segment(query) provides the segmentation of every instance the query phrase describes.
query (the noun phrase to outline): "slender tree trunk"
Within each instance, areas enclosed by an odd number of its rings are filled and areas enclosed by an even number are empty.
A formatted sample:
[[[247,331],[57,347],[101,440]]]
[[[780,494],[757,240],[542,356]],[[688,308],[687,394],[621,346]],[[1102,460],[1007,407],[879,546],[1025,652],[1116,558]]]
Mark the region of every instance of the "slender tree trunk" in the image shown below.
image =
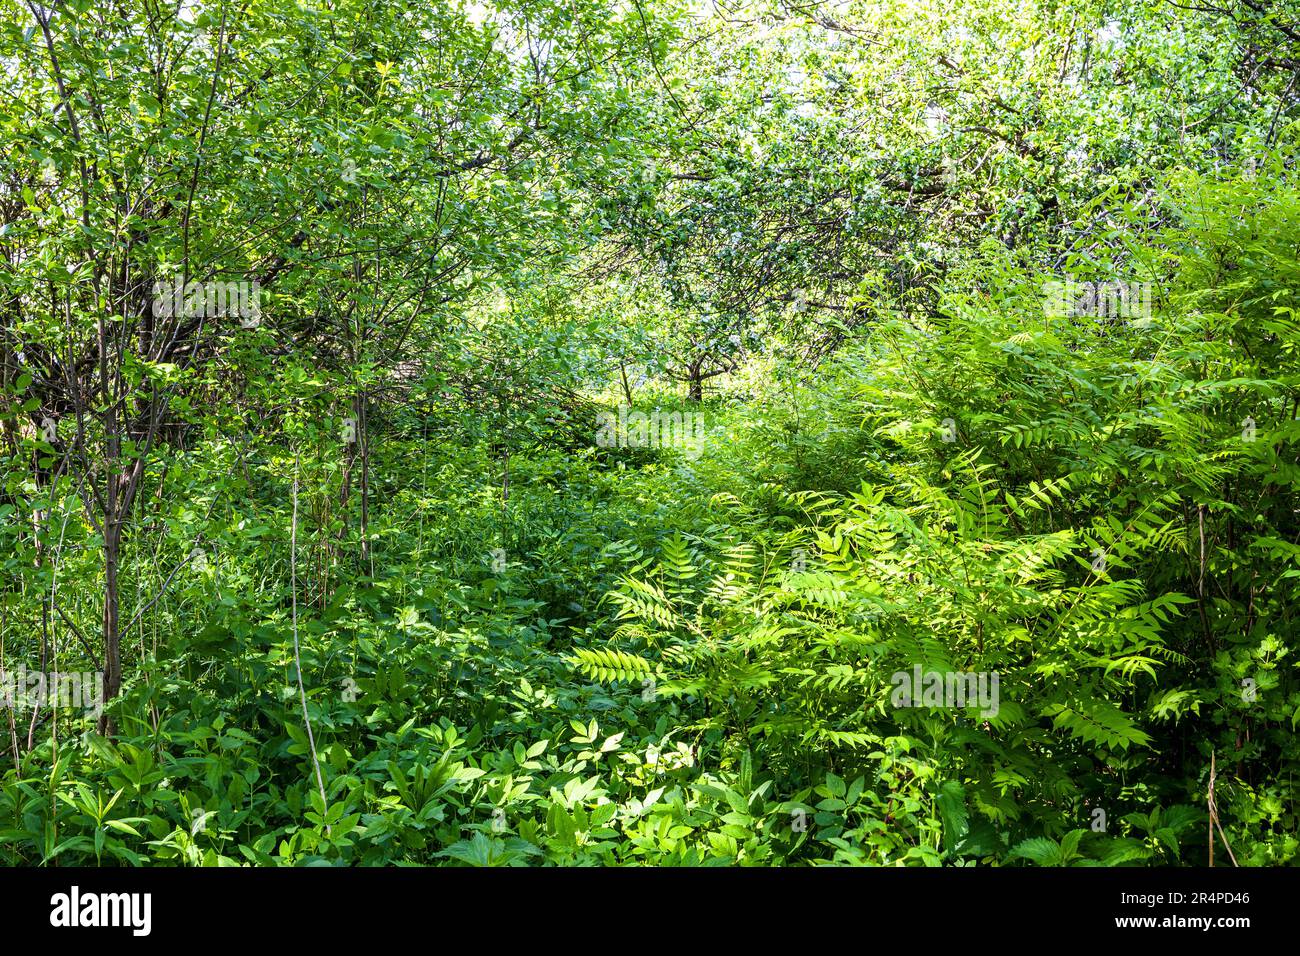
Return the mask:
[[[369,454],[367,403],[365,394],[356,395],[354,407],[361,462],[360,487],[360,513],[359,530],[361,542],[361,554],[363,565],[367,566],[369,575],[374,576],[373,559],[368,538]]]
[[[626,405],[630,408],[633,402],[632,393],[630,388],[625,365],[620,362],[620,373],[622,386],[624,393]]]
[[[690,369],[689,388],[689,398],[692,403],[699,404],[702,402],[703,394],[703,380],[697,368]]]
[[[119,629],[119,585],[118,576],[120,553],[120,525],[115,515],[105,517],[104,538],[105,584],[103,622],[104,664],[104,683],[103,702],[104,706],[117,697],[121,688],[120,634]],[[116,729],[108,714],[100,715],[99,727],[100,733],[106,736],[114,735]]]

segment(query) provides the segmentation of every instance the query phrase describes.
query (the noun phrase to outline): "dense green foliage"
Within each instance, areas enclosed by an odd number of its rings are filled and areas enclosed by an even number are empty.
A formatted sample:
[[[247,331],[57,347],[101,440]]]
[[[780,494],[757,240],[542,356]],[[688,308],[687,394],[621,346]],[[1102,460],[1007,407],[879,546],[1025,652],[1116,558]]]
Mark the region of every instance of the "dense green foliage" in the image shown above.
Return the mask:
[[[1283,865],[1300,858],[1295,800],[1300,716],[1300,188],[1293,163],[1300,123],[1300,9],[1279,0],[1043,0],[764,2],[717,8],[648,1],[207,0],[175,7],[143,0],[0,3],[0,670],[103,675],[103,714],[60,701],[0,700],[0,862],[15,865],[734,865],[1205,865]],[[995,706],[897,698],[898,674],[996,674]],[[1052,307],[1059,283],[1119,283],[1144,290],[1143,308]],[[191,284],[255,282],[256,314],[195,300]]]

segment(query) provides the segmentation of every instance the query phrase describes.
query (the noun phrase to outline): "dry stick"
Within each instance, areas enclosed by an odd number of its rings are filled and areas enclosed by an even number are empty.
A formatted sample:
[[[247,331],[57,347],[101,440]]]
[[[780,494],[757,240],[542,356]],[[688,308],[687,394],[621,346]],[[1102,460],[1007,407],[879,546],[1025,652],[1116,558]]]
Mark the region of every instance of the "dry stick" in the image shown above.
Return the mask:
[[[65,509],[60,529],[59,541],[51,557],[51,569],[52,573],[49,606],[57,609],[56,600],[57,594],[58,574],[68,520],[68,515]],[[34,749],[34,732],[37,725],[41,707],[39,698],[33,705],[32,719],[28,730],[27,749]],[[57,694],[50,695],[54,702],[51,707],[54,758],[57,763]],[[52,645],[52,652],[53,672],[57,674],[58,642],[55,636]],[[46,651],[45,638],[43,633],[42,652],[42,670],[46,669]],[[46,622],[46,631],[50,631],[48,623],[48,611],[43,599],[42,618]]]
[[[375,576],[375,563],[373,550],[370,546],[368,535],[369,521],[369,492],[370,488],[368,411],[364,390],[359,397],[359,416],[362,426],[361,445],[362,467],[360,483],[361,502],[360,525],[363,559],[369,561],[369,577],[373,580]]]
[[[1213,832],[1217,829],[1234,867],[1239,867],[1220,822],[1214,794],[1214,789],[1216,777],[1215,762],[1215,756],[1212,751],[1212,759],[1207,799],[1207,807],[1209,815],[1209,865],[1213,868],[1214,850]]]
[[[63,513],[58,544],[52,559],[52,572],[49,605],[66,618],[58,607],[57,598],[60,568],[69,517],[67,510],[63,509]],[[50,694],[53,702],[51,709],[51,729],[53,744],[53,759],[57,762],[58,756],[57,736],[58,716],[58,692]],[[59,647],[56,630],[52,630],[53,672],[57,681]],[[78,631],[78,638],[85,642]]]
[[[1215,771],[1215,756],[1213,752],[1207,794],[1207,820],[1209,867],[1214,868],[1214,828],[1213,824]]]
[[[8,688],[6,676],[0,686],[0,706],[6,711],[15,770],[21,777],[21,764],[18,739],[14,714],[14,708],[16,704],[16,693],[13,700],[7,697]],[[5,650],[4,637],[6,632],[7,612],[0,619],[0,675],[4,675]]]
[[[1218,815],[1216,806],[1213,818],[1214,825],[1218,831],[1228,853],[1230,859],[1235,867],[1239,867],[1222,827]]]
[[[296,570],[296,532],[298,513],[298,497],[299,463],[296,455],[292,499],[291,547],[290,555],[292,591],[292,625],[295,663],[302,710],[313,764],[320,794],[322,798],[322,819],[325,814],[327,800],[315,744],[313,731],[308,712],[301,667],[298,627],[297,585]],[[327,822],[325,828],[327,837],[331,835],[330,826]]]

